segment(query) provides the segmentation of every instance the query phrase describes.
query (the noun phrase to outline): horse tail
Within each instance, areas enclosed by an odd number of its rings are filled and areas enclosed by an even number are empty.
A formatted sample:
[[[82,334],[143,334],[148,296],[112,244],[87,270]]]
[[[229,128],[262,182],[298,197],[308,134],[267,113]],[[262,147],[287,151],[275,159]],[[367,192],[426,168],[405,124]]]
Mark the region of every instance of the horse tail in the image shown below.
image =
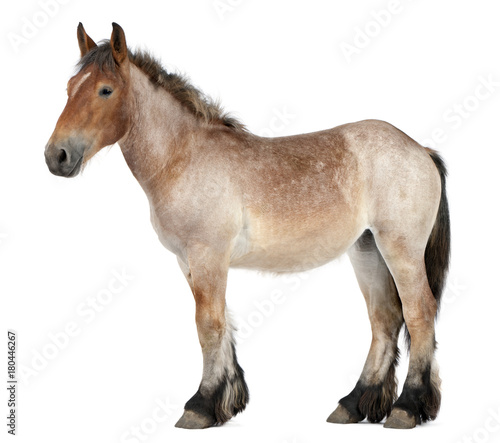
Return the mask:
[[[446,180],[447,172],[445,164],[440,155],[432,149],[426,148],[426,150],[432,159],[439,172],[441,180],[441,195],[440,202],[435,222],[426,246],[424,257],[428,282],[433,295],[434,295],[439,310],[442,293],[444,288],[450,260],[450,249],[451,239],[449,209],[446,191]],[[405,326],[405,333],[407,346],[409,351],[410,345],[410,334]]]
[[[443,160],[436,151],[429,150],[429,153],[437,168],[440,174],[441,180],[441,199],[435,223],[427,244],[425,252],[425,261],[427,276],[431,290],[437,302],[439,310],[440,301],[444,287],[450,259],[450,240],[451,236],[450,229],[450,222],[448,202],[446,192],[446,181],[447,171]]]

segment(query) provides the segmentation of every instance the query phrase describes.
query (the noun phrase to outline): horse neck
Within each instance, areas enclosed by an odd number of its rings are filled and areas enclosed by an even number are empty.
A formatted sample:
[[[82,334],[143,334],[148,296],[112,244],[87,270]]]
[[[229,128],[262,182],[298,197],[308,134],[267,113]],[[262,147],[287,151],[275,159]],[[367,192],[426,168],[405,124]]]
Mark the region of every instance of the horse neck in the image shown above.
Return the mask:
[[[131,88],[128,105],[131,118],[128,133],[118,142],[126,161],[133,174],[150,197],[158,178],[168,171],[168,167],[173,161],[176,155],[185,155],[189,145],[188,140],[200,125],[194,116],[164,89],[154,86],[147,76],[135,66],[131,65],[130,83]]]

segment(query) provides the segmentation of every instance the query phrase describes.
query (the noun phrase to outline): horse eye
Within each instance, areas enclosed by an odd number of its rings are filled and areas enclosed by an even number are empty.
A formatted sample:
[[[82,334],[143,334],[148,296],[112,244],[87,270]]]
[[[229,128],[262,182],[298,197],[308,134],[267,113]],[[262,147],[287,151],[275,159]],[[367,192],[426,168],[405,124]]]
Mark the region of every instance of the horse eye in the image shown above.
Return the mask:
[[[107,87],[100,88],[99,95],[103,97],[108,97],[112,94],[113,90],[111,88]]]

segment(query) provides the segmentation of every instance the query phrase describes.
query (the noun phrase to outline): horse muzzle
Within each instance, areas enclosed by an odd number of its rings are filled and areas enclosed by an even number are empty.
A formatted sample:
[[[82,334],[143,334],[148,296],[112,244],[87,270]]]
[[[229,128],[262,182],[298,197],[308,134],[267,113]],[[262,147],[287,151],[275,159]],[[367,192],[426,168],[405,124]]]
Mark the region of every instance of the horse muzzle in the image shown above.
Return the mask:
[[[49,142],[45,149],[45,157],[46,163],[51,173],[55,175],[66,177],[74,177],[79,173],[83,162],[83,157],[86,146],[82,142],[70,139],[62,143],[58,143],[56,144]]]

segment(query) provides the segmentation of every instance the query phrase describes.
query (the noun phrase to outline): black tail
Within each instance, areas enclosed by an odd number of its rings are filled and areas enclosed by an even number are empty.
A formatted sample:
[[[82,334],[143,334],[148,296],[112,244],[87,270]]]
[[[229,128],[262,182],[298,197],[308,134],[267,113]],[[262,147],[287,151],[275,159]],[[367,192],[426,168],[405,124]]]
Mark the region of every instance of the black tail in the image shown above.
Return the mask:
[[[435,223],[427,244],[425,252],[425,259],[426,271],[430,288],[436,300],[439,309],[442,293],[444,288],[450,260],[450,246],[451,240],[449,211],[448,202],[446,194],[446,181],[447,171],[444,161],[435,150],[427,149],[439,172],[441,179],[441,199]],[[410,345],[410,337],[407,328],[405,328],[406,343],[409,351]]]
[[[447,174],[446,167],[442,158],[434,151],[430,150],[429,153],[435,164],[440,174],[441,180],[441,199],[435,223],[427,244],[425,255],[426,270],[430,287],[439,307],[441,297],[444,287],[450,259],[450,244],[451,240],[449,211],[448,202],[446,194],[446,178]]]

